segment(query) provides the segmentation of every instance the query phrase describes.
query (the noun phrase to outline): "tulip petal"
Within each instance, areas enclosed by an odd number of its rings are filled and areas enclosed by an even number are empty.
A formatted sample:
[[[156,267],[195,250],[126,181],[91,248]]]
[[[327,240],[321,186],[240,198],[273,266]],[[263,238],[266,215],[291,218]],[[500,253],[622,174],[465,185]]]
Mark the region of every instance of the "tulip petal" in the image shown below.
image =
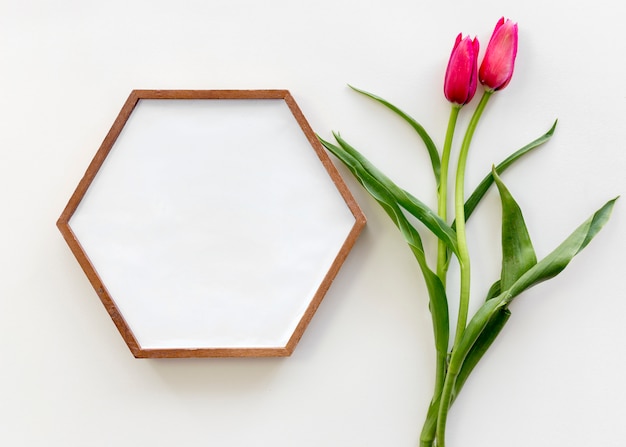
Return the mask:
[[[493,91],[500,90],[508,85],[513,74],[518,45],[518,28],[517,24],[507,19],[502,18],[497,24],[491,37],[482,63],[479,70],[479,80],[487,89]]]
[[[477,60],[479,45],[477,38],[472,39],[469,37],[462,38],[460,33],[456,40],[450,57],[445,76],[444,83],[444,93],[448,101],[460,105],[464,105],[471,101],[475,93],[477,85]]]

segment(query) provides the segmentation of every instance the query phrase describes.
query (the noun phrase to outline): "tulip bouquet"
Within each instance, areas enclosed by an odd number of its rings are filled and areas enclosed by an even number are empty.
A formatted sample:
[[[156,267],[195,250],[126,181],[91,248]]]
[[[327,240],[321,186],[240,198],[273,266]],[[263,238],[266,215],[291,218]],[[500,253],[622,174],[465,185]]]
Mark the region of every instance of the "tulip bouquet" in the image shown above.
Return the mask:
[[[520,208],[500,177],[505,170],[523,156],[550,139],[556,127],[556,121],[548,132],[512,154],[490,170],[472,194],[466,198],[464,181],[467,159],[474,132],[491,96],[508,85],[513,74],[518,44],[518,25],[502,18],[498,22],[486,49],[482,63],[478,66],[479,41],[459,34],[453,48],[445,76],[444,93],[452,107],[441,153],[426,130],[413,118],[383,98],[353,87],[358,92],[378,102],[398,115],[416,131],[428,151],[437,187],[437,212],[398,186],[335,132],[335,144],[320,138],[321,143],[342,162],[393,221],[408,244],[419,266],[427,288],[435,340],[436,364],[434,391],[420,437],[420,447],[445,447],[446,422],[449,410],[472,371],[509,319],[511,302],[525,290],[560,273],[568,264],[594,237],[608,220],[616,199],[610,200],[577,228],[559,245],[543,259],[538,261]],[[468,316],[470,297],[470,260],[466,232],[466,222],[493,183],[499,192],[502,211],[502,271],[487,293],[483,303],[472,317]],[[473,100],[479,82],[483,87],[482,97],[474,109],[458,151],[453,202],[454,220],[448,218],[448,173],[457,119],[462,108]],[[446,287],[448,269],[453,258],[458,263],[460,275],[458,315],[454,338],[451,335]],[[436,265],[434,269],[429,265],[420,233],[412,223],[410,215],[420,221],[438,240]]]

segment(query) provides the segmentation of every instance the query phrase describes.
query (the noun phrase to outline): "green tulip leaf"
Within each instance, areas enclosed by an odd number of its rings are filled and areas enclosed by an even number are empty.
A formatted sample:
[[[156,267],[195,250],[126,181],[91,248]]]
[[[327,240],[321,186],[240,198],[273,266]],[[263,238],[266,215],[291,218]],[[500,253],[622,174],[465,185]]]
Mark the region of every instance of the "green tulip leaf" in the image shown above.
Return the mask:
[[[530,152],[534,149],[542,145],[550,139],[553,135],[558,121],[555,121],[551,128],[544,134],[512,154],[494,168],[497,174],[501,174],[516,161],[524,155]],[[469,218],[488,190],[494,181],[492,173],[491,171],[479,184],[467,200],[465,204],[465,214],[466,220]]]
[[[349,85],[353,90],[366,96],[380,103],[395,113],[408,123],[417,133],[424,143],[428,151],[432,166],[433,171],[436,181],[437,187],[440,185],[440,176],[441,164],[438,150],[432,139],[423,127],[413,118],[398,108],[381,97]]]
[[[490,318],[478,337],[467,353],[455,382],[453,399],[459,394],[467,379],[475,367],[495,340],[507,322],[511,314],[508,308],[498,307]]]
[[[609,201],[582,224],[560,245],[553,251],[527,271],[506,290],[503,294],[503,301],[507,303],[522,292],[535,285],[551,278],[559,274],[579,252],[585,248],[588,244],[597,234],[606,223],[610,217],[614,205],[617,198]]]
[[[479,340],[489,340],[490,336],[483,334],[491,324],[496,324],[497,320],[496,314],[504,312],[512,300],[524,291],[535,285],[552,278],[559,274],[580,251],[585,248],[607,222],[617,198],[609,201],[604,205],[574,231],[563,243],[519,277],[508,289],[504,290],[496,297],[487,300],[478,310],[467,326],[459,343],[453,350],[449,366],[449,373],[458,374],[463,370],[463,365],[472,349],[482,349]]]
[[[431,312],[436,349],[439,356],[444,358],[447,352],[449,340],[449,319],[447,299],[445,289],[440,279],[428,266],[421,238],[418,231],[412,226],[405,216],[392,193],[366,170],[343,146],[337,146],[320,138],[322,144],[342,161],[368,193],[377,201],[399,230],[408,244],[421,269],[427,288],[429,296],[429,308]]]
[[[317,136],[322,145],[348,166],[347,156],[352,167],[351,171],[360,183],[376,183],[386,189],[394,197],[395,202],[420,221],[437,237],[443,241],[453,253],[458,254],[456,234],[452,228],[446,223],[432,210],[422,202],[399,187],[377,168],[359,152],[345,141],[340,135],[334,134],[339,147]]]
[[[460,340],[454,347],[450,357],[448,373],[451,377],[458,376],[469,353],[489,323],[496,314],[506,307],[502,300],[501,295],[497,297],[486,301],[476,312],[469,322]]]
[[[501,284],[500,280],[498,280],[491,286],[487,294],[486,300],[489,300],[499,296],[501,292]]]
[[[412,246],[411,248],[420,266],[427,288],[429,296],[429,308],[431,315],[434,335],[435,347],[439,358],[445,361],[447,354],[449,342],[449,318],[448,303],[445,288],[439,277],[429,268],[426,265],[425,257],[421,258],[421,254],[416,253]]]
[[[500,174],[510,167],[516,161],[526,154],[548,141],[553,135],[558,121],[555,121],[550,129],[546,133],[541,136],[512,154],[499,164],[495,168],[496,173]],[[494,182],[492,171],[483,178],[483,179],[465,202],[465,219],[467,221],[491,186]],[[452,221],[451,227],[454,231],[456,227],[456,221]],[[448,255],[446,263],[450,260]]]
[[[520,208],[498,175],[493,167],[492,174],[497,186],[500,195],[502,207],[502,265],[500,283],[500,288],[506,290],[520,277],[527,271],[537,263],[536,255]]]

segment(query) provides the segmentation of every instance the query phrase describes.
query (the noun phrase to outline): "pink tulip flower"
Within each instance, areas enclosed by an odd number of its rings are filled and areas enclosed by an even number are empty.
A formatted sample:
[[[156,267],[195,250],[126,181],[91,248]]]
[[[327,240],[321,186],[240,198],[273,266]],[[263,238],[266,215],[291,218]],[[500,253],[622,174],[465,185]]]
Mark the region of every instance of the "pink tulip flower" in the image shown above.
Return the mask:
[[[449,61],[445,76],[444,87],[444,93],[446,98],[451,102],[460,105],[464,105],[471,101],[476,91],[477,85],[477,60],[479,49],[479,42],[475,37],[473,40],[468,37],[462,38],[462,34],[459,34],[454,45]]]
[[[481,84],[489,91],[495,91],[500,90],[507,86],[511,79],[513,73],[518,44],[518,25],[503,17],[498,21],[486,50],[485,55],[479,70],[479,79]]]

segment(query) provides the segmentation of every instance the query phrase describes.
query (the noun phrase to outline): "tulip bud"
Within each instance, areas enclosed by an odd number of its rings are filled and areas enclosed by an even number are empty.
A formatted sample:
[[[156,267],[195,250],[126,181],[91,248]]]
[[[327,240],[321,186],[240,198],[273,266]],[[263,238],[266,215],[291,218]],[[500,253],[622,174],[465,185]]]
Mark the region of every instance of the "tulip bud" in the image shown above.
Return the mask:
[[[518,44],[518,25],[503,17],[497,23],[486,50],[485,55],[479,70],[479,80],[488,91],[495,91],[500,90],[507,86],[511,78],[513,73]]]
[[[460,105],[464,105],[471,101],[476,91],[477,85],[477,60],[479,49],[479,43],[477,39],[470,39],[469,36],[464,38],[459,34],[454,45],[449,61],[445,76],[444,87],[444,93],[446,98],[451,102]]]

